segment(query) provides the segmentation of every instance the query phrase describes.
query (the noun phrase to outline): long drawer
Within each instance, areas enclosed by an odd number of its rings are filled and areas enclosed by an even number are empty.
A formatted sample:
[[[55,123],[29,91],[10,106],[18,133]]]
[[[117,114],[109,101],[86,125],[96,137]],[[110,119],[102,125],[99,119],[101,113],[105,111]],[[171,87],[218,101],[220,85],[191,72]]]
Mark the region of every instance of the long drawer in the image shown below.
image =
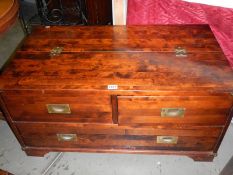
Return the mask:
[[[225,125],[230,109],[232,106],[232,96],[168,96],[117,96],[118,106],[118,120],[119,124],[157,124],[185,124],[208,125]]]
[[[195,129],[165,129],[143,128],[130,128],[111,125],[85,125],[66,123],[61,124],[39,123],[15,123],[21,135],[26,146],[33,147],[46,147],[69,148],[84,148],[107,149],[127,149],[150,150],[164,150],[209,151],[213,150],[222,130],[222,127],[203,127]]]
[[[76,92],[72,94],[60,93],[58,92],[53,94],[36,94],[24,93],[16,95],[4,95],[4,100],[11,116],[14,121],[23,121],[46,122],[68,122],[91,123],[112,123],[112,115],[111,102],[109,96],[103,94],[83,92]]]

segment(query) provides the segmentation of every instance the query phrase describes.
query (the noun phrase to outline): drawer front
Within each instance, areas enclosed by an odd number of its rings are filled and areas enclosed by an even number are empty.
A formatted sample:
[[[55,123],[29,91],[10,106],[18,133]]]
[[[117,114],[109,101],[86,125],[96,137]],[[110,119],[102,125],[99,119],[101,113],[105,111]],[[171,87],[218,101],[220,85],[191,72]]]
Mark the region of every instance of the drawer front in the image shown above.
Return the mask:
[[[172,129],[165,129],[167,130],[148,128],[128,128],[113,126],[97,126],[91,125],[85,126],[77,124],[50,124],[46,123],[42,124],[30,123],[16,123],[16,125],[22,135],[24,143],[28,146],[35,147],[46,147],[69,148],[83,148],[106,149],[125,149],[148,150],[167,150],[208,151],[212,151],[222,130],[221,127],[212,128],[202,127],[204,128],[186,130]]]
[[[59,122],[66,122],[103,123],[112,123],[111,104],[109,96],[106,96],[95,93],[87,93],[83,93],[67,94],[46,94],[32,95],[28,94],[12,95],[5,95],[4,100],[11,116],[14,121],[26,121]]]
[[[232,96],[194,96],[190,97],[168,96],[169,97],[163,96],[118,96],[118,120],[119,124],[183,124],[206,125],[225,125],[226,120],[229,112],[232,105]]]

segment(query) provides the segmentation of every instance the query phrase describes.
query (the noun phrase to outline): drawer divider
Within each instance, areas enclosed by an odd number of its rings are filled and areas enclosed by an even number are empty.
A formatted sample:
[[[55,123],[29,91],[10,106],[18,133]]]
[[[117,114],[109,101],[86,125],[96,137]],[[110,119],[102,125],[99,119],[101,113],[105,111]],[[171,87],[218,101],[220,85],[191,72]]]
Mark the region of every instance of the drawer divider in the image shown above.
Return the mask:
[[[111,99],[112,109],[112,120],[114,124],[118,124],[118,102],[117,95],[111,95]]]

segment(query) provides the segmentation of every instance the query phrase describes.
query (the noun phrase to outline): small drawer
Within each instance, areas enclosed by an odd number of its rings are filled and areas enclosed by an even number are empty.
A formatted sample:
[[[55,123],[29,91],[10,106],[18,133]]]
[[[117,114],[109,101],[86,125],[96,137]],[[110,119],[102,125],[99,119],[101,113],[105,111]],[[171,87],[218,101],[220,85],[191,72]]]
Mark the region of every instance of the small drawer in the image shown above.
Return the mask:
[[[166,150],[201,151],[212,151],[222,131],[222,127],[215,127],[209,128],[205,127],[196,129],[164,129],[142,128],[127,128],[119,126],[112,126],[108,125],[104,126],[91,125],[83,126],[79,124],[53,124],[45,123],[41,124],[33,123],[15,123],[20,132],[26,146],[33,147],[41,147],[64,148],[82,148],[107,149],[121,149],[126,150],[130,149],[141,150]]]
[[[224,96],[183,96],[185,97],[177,96],[117,96],[118,106],[118,123],[130,125],[131,124],[183,124],[206,125],[224,125],[228,116],[228,114],[232,106],[232,97]]]
[[[38,92],[38,94],[23,93],[23,92],[17,95],[3,95],[5,103],[14,122],[15,121],[23,121],[46,122],[69,122],[92,123],[112,123],[111,106],[109,96],[96,93],[75,92],[75,93],[64,93],[59,92],[48,94],[43,94]]]

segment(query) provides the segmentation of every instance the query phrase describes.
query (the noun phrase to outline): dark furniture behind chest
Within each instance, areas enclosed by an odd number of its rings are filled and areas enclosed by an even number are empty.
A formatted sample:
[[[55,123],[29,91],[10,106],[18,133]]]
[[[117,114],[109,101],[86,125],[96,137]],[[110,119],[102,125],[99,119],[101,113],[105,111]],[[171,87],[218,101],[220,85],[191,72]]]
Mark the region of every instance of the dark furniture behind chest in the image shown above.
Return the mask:
[[[11,128],[15,134],[23,149],[28,155],[42,156],[46,153],[52,151],[107,152],[187,155],[196,160],[212,161],[215,156],[226,131],[232,118],[233,88],[233,73],[208,25],[162,25],[160,26],[134,26],[74,27],[38,27],[27,37],[11,62],[1,74],[0,78],[1,100],[1,107]]]
[[[38,9],[39,17],[40,15],[42,24],[47,25],[111,25],[112,23],[112,1],[110,0],[97,0],[99,1],[93,0],[36,0]]]

